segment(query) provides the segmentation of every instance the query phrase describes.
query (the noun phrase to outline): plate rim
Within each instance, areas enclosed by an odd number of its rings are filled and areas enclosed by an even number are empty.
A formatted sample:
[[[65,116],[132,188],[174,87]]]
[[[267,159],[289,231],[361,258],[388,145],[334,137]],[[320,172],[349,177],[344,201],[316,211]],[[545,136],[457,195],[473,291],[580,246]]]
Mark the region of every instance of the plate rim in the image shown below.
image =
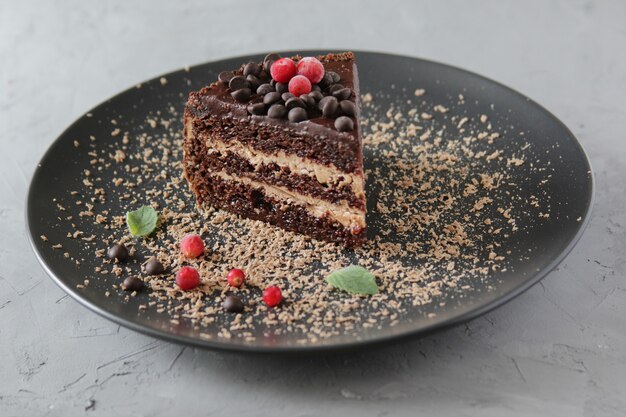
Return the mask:
[[[589,191],[584,214],[577,232],[562,251],[542,269],[519,285],[487,303],[450,318],[402,333],[384,335],[376,338],[324,345],[263,346],[259,345],[233,344],[212,339],[193,338],[138,324],[131,320],[122,317],[92,303],[82,296],[80,292],[65,283],[48,265],[38,247],[31,225],[31,201],[33,197],[34,180],[48,155],[62,138],[89,113],[93,112],[120,96],[135,89],[136,84],[127,88],[99,103],[81,115],[59,134],[40,158],[31,177],[26,197],[24,214],[28,240],[38,262],[44,271],[60,288],[81,305],[101,316],[117,324],[146,335],[162,340],[199,348],[242,353],[277,354],[313,354],[351,351],[424,336],[451,328],[479,317],[509,302],[525,292],[552,272],[571,252],[586,231],[591,219],[595,201],[596,186],[595,177],[590,158],[579,139],[556,115],[531,98],[504,84],[470,70],[440,62],[409,55],[371,50],[370,51],[333,48],[330,52],[350,50],[357,54],[371,54],[404,58],[441,66],[470,75],[504,89],[523,99],[543,112],[561,127],[573,139],[588,167],[588,179]],[[143,84],[154,82],[163,77],[209,64],[213,64],[236,59],[247,59],[270,52],[266,51],[217,59],[196,64],[164,73],[141,82]],[[320,53],[319,48],[294,51],[280,51],[283,55],[310,54]]]

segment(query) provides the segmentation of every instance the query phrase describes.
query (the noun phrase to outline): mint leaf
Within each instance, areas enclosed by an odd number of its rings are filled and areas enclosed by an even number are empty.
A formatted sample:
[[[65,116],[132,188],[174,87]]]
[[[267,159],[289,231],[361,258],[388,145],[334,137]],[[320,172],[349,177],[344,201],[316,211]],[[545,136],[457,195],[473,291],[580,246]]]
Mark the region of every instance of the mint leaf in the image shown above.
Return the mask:
[[[352,294],[369,295],[378,293],[378,288],[373,274],[363,267],[355,265],[350,265],[350,266],[333,272],[326,277],[326,281],[334,287]]]
[[[135,211],[131,211],[126,214],[126,223],[131,233],[135,236],[148,236],[156,229],[158,218],[157,212],[151,206],[143,206]]]

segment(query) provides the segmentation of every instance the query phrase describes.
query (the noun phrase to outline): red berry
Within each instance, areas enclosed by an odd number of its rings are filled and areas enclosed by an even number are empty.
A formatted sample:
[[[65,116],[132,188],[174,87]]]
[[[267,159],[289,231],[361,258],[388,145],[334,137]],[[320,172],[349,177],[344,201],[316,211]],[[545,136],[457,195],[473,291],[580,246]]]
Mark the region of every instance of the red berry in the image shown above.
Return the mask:
[[[276,286],[270,286],[265,289],[263,295],[263,299],[266,305],[270,307],[274,307],[278,305],[282,300],[282,294],[280,288]]]
[[[297,97],[301,96],[301,95],[310,93],[312,88],[311,83],[307,77],[300,75],[296,75],[290,80],[288,85],[288,89],[290,93]]]
[[[312,84],[316,84],[320,82],[324,76],[325,72],[323,64],[317,59],[313,57],[305,57],[300,60],[297,65],[297,74],[304,76],[309,79]]]
[[[176,276],[176,283],[181,289],[185,291],[193,289],[200,284],[200,277],[198,272],[195,268],[188,266],[183,266],[178,272]]]
[[[190,234],[185,236],[181,241],[181,250],[184,256],[191,258],[196,258],[203,254],[205,246],[203,241],[199,236],[194,234]]]
[[[240,287],[243,283],[245,279],[245,272],[240,269],[231,269],[228,274],[227,276],[227,280],[230,285],[234,287]]]
[[[286,58],[281,58],[274,62],[270,68],[270,73],[273,79],[278,82],[284,83],[288,83],[291,78],[296,75],[297,69],[296,65],[292,59]]]

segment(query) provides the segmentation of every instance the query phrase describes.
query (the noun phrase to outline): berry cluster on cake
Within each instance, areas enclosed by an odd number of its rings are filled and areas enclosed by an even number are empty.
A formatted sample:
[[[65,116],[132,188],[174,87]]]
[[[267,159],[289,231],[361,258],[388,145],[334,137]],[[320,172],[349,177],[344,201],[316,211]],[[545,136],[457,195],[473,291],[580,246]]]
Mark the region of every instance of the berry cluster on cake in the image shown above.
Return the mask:
[[[268,54],[262,62],[250,62],[235,70],[220,73],[217,81],[199,91],[190,93],[184,115],[184,173],[200,205],[209,205],[319,239],[338,243],[348,247],[360,245],[366,241],[365,204],[358,78],[354,55],[351,51],[315,57],[299,57],[283,58],[275,54]]]

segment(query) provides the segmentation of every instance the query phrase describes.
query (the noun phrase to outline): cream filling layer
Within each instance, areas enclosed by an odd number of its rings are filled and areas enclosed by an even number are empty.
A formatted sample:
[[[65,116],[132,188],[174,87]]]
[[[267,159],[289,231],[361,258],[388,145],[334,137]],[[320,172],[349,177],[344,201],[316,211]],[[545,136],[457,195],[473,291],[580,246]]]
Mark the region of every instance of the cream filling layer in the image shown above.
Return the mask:
[[[210,154],[214,150],[223,154],[229,151],[249,161],[255,168],[263,164],[268,164],[275,163],[280,166],[288,167],[292,173],[307,175],[317,179],[318,183],[339,187],[346,185],[350,186],[357,197],[364,198],[364,190],[363,177],[344,173],[331,166],[325,166],[317,164],[307,159],[293,155],[289,155],[282,151],[273,154],[269,154],[256,151],[238,142],[234,141],[228,144],[221,141],[208,138],[206,144]]]
[[[223,171],[216,172],[214,170],[211,174],[227,180],[239,182],[255,188],[262,189],[265,195],[272,198],[283,201],[300,205],[306,209],[309,213],[315,217],[326,217],[335,220],[347,228],[357,227],[361,228],[365,228],[365,212],[353,208],[344,203],[336,205],[323,200],[293,192],[279,187],[252,180],[246,177],[235,177]]]

